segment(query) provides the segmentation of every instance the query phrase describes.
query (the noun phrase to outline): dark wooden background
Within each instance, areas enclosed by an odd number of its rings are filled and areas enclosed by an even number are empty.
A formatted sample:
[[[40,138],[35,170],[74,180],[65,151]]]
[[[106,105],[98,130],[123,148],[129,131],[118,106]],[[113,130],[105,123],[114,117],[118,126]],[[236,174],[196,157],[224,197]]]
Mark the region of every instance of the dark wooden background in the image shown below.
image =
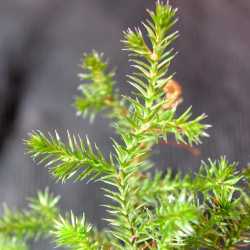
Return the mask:
[[[11,206],[24,207],[26,195],[35,195],[37,189],[44,189],[48,184],[55,193],[62,195],[61,204],[62,210],[71,209],[77,214],[85,211],[90,222],[97,223],[100,228],[105,224],[100,220],[104,213],[103,209],[99,206],[104,200],[98,186],[93,184],[54,184],[44,168],[35,166],[24,152],[23,140],[31,130],[38,128],[45,132],[57,128],[63,133],[68,127],[73,132],[78,132],[82,135],[88,134],[92,141],[96,142],[107,155],[111,149],[109,137],[114,136],[106,120],[98,117],[95,124],[91,125],[86,121],[75,117],[72,102],[79,82],[76,76],[82,52],[89,52],[93,48],[106,54],[113,66],[118,65],[117,81],[124,94],[129,92],[129,88],[124,75],[129,71],[126,52],[121,52],[120,38],[123,30],[140,22],[145,16],[145,9],[153,6],[155,1],[135,0],[77,0],[73,1],[59,0],[45,0],[41,1],[27,0],[0,0],[0,173],[0,203],[6,202]],[[176,79],[184,86],[184,106],[193,105],[194,115],[205,112],[209,117],[207,122],[214,126],[209,130],[211,138],[204,140],[204,144],[200,147],[201,155],[197,157],[184,150],[169,146],[157,146],[154,157],[159,168],[165,169],[169,167],[176,169],[198,169],[201,159],[216,158],[222,155],[227,155],[229,159],[238,161],[240,167],[244,167],[250,160],[250,118],[249,113],[250,103],[249,99],[250,89],[250,0],[177,0],[172,2],[179,10],[179,21],[177,27],[182,35],[176,43],[176,49],[180,52],[171,70],[177,71]],[[32,249],[53,249],[42,242],[39,246],[35,245]]]

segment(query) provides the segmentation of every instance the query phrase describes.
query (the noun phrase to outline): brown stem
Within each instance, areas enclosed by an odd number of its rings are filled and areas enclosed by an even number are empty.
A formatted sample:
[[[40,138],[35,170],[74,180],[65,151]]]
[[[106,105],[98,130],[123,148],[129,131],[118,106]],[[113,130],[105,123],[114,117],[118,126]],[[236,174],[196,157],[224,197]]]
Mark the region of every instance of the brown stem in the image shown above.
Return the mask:
[[[160,143],[160,144],[169,145],[179,148],[183,149],[189,152],[194,156],[197,157],[201,155],[201,150],[193,146],[188,145],[183,143],[179,143],[172,141],[166,141],[162,140]]]

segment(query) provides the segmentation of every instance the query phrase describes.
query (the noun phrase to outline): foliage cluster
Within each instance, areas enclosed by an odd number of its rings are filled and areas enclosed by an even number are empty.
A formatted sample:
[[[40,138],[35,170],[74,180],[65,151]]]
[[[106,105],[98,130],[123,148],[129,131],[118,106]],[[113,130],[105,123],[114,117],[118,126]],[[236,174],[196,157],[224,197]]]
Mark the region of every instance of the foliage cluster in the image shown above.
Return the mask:
[[[52,237],[56,246],[74,250],[111,249],[145,250],[156,249],[237,249],[250,244],[250,219],[249,170],[237,171],[237,164],[228,162],[224,156],[219,159],[202,162],[201,167],[195,175],[178,173],[174,174],[169,170],[165,173],[158,171],[148,171],[155,166],[150,158],[153,146],[162,141],[168,141],[171,134],[177,143],[191,146],[200,144],[202,139],[208,136],[206,130],[210,127],[204,123],[205,114],[193,118],[191,106],[182,113],[176,111],[181,101],[180,88],[173,80],[173,74],[169,74],[169,67],[176,54],[171,46],[178,36],[178,32],[172,32],[173,27],[176,22],[176,10],[167,3],[157,2],[154,11],[148,11],[149,17],[142,25],[144,29],[128,29],[124,34],[122,42],[129,53],[130,61],[134,70],[128,77],[128,81],[135,89],[130,97],[121,95],[115,87],[115,71],[110,69],[102,54],[94,52],[84,55],[81,67],[83,71],[79,76],[84,82],[79,88],[82,94],[75,100],[77,114],[92,119],[100,112],[113,121],[112,125],[119,136],[118,140],[112,140],[114,151],[106,158],[99,148],[86,137],[85,139],[67,132],[67,139],[64,143],[57,131],[47,134],[35,130],[26,141],[27,151],[35,161],[47,167],[56,180],[64,182],[85,180],[102,182],[105,195],[110,201],[106,204],[108,228],[100,232],[87,222],[84,216],[78,217],[71,213],[63,215],[57,206],[59,200],[47,191],[39,192],[37,198],[29,200],[29,209],[22,211],[14,211],[6,208],[0,221],[0,249],[27,249],[25,241],[42,237]]]

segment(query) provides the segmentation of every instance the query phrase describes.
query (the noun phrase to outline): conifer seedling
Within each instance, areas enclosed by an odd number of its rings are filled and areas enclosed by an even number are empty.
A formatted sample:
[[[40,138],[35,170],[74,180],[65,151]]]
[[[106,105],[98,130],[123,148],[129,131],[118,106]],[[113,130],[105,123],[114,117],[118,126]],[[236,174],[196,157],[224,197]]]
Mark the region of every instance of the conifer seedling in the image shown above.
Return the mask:
[[[58,181],[64,182],[85,180],[103,183],[103,193],[107,199],[105,203],[107,227],[100,231],[90,224],[85,216],[77,216],[70,212],[63,214],[58,207],[59,199],[47,190],[38,193],[37,197],[30,199],[26,210],[14,210],[6,207],[0,221],[0,250],[28,250],[27,241],[47,237],[54,242],[55,247],[62,247],[73,250],[148,250],[201,249],[230,250],[247,248],[250,243],[250,222],[249,169],[238,171],[236,163],[230,163],[224,156],[217,160],[210,159],[203,162],[195,175],[179,173],[175,174],[169,169],[163,172],[159,171],[152,161],[153,146],[163,141],[167,143],[171,135],[178,145],[185,145],[189,147],[200,144],[203,138],[208,136],[207,130],[209,126],[205,123],[206,114],[193,118],[191,107],[186,108],[181,115],[178,109],[182,99],[182,87],[173,79],[173,75],[169,71],[169,67],[176,55],[172,45],[179,33],[173,30],[176,20],[176,10],[167,3],[157,1],[154,11],[148,11],[148,18],[141,24],[141,28],[129,29],[124,32],[122,42],[125,50],[129,51],[129,58],[133,71],[128,77],[128,82],[134,89],[130,96],[124,96],[115,88],[115,71],[110,69],[104,56],[94,51],[89,54],[84,54],[81,66],[82,70],[79,76],[83,83],[79,86],[80,93],[75,102],[76,114],[93,120],[98,113],[107,116],[120,139],[110,141],[114,149],[107,158],[98,147],[87,138],[82,138],[69,132],[66,133],[67,140],[60,139],[66,137],[57,132],[47,133],[34,130],[26,141],[27,151],[36,162],[46,167],[52,176]]]

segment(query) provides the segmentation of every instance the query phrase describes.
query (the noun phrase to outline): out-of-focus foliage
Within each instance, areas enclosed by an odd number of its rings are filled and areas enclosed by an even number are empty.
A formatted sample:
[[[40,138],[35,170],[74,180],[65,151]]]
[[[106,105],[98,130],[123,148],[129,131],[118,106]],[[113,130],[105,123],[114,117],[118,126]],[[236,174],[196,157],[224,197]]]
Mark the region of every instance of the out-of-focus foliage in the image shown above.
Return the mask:
[[[14,238],[9,238],[6,236],[4,236],[0,235],[0,249],[5,250],[28,250],[27,246],[24,244],[25,243]]]

